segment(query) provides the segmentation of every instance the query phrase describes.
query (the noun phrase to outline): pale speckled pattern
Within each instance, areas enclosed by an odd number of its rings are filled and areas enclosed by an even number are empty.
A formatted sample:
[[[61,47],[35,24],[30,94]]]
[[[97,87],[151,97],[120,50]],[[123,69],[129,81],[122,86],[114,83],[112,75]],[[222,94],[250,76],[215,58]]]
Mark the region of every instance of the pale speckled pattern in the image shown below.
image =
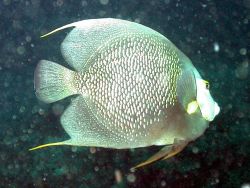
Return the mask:
[[[51,32],[46,36],[66,28],[74,27],[61,44],[61,52],[67,63],[76,70],[73,74],[68,70],[52,62],[44,61],[38,66],[37,75],[42,74],[47,75],[45,80],[40,83],[40,79],[36,79],[40,86],[36,89],[39,96],[43,96],[43,90],[46,91],[45,100],[51,90],[52,98],[48,97],[50,101],[55,101],[63,98],[60,92],[56,94],[53,88],[62,88],[62,91],[67,90],[64,97],[75,94],[80,94],[65,111],[61,118],[61,122],[66,132],[70,135],[71,139],[59,143],[80,146],[91,146],[115,148],[133,148],[160,145],[172,144],[177,140],[188,142],[201,135],[207,127],[208,123],[202,116],[199,110],[190,115],[186,113],[184,102],[187,104],[196,98],[196,92],[189,91],[196,87],[190,85],[183,87],[187,83],[179,80],[188,80],[190,76],[201,77],[190,60],[165,37],[159,33],[145,26],[136,23],[123,20],[106,18],[108,19],[101,19],[84,20],[66,25]],[[190,97],[177,97],[178,92]],[[49,64],[55,65],[55,71],[51,71]],[[66,71],[65,76],[57,72]],[[189,88],[182,91],[176,89],[181,88]],[[58,84],[58,79],[65,81]],[[66,75],[71,75],[69,79]],[[191,84],[196,84],[194,80]]]
[[[82,72],[78,75],[76,84],[79,91],[86,99],[89,108],[95,116],[99,127],[105,127],[105,131],[109,132],[110,136],[107,142],[114,147],[135,147],[147,145],[155,143],[149,130],[157,131],[163,128],[159,122],[167,119],[166,109],[176,104],[176,81],[181,71],[179,65],[179,60],[175,51],[164,43],[164,40],[156,36],[129,34],[131,35],[120,36],[110,41],[101,47],[89,61],[94,64],[85,72]],[[87,133],[85,131],[81,131],[83,136]],[[102,142],[105,146],[106,139]],[[82,122],[86,121],[83,117]],[[168,126],[166,122],[164,126]]]
[[[75,27],[67,36],[64,40],[61,45],[61,51],[64,58],[68,64],[76,70],[80,71],[86,68],[86,64],[91,56],[95,54],[93,52],[97,51],[100,47],[108,41],[122,34],[123,35],[136,34],[141,35],[145,34],[154,35],[158,36],[165,40],[169,45],[173,45],[169,40],[159,33],[148,27],[138,24],[124,20],[108,18],[104,18],[102,19],[94,19],[84,20],[67,25],[64,27],[70,27],[74,26]]]
[[[249,41],[250,5],[250,0],[208,1],[185,1],[163,0],[139,1],[109,0],[107,5],[102,5],[100,0],[65,1],[59,0],[48,1],[38,0],[0,0],[1,49],[0,78],[1,82],[0,105],[1,132],[0,171],[1,176],[0,187],[56,187],[76,187],[97,188],[114,187],[118,188],[129,187],[156,187],[160,188],[175,187],[243,187],[249,186],[250,168],[249,158],[250,154],[250,94],[250,75],[249,71],[250,61]],[[209,128],[200,138],[189,144],[183,152],[170,160],[159,162],[134,172],[129,172],[130,167],[146,159],[160,147],[153,147],[129,150],[104,149],[96,148],[93,153],[93,148],[61,146],[30,152],[27,149],[43,143],[53,142],[68,138],[67,134],[62,129],[59,120],[62,111],[68,107],[68,101],[76,96],[50,104],[45,104],[35,97],[33,84],[34,70],[39,60],[43,59],[52,60],[65,66],[66,62],[62,58],[59,52],[59,44],[71,29],[66,30],[40,40],[39,36],[54,28],[80,19],[99,18],[100,16],[121,18],[139,22],[161,32],[173,42],[181,50],[192,59],[193,63],[205,79],[210,82],[210,90],[223,111],[210,124]],[[121,182],[117,182],[114,175],[118,171],[122,178]],[[244,66],[248,64],[248,69]]]

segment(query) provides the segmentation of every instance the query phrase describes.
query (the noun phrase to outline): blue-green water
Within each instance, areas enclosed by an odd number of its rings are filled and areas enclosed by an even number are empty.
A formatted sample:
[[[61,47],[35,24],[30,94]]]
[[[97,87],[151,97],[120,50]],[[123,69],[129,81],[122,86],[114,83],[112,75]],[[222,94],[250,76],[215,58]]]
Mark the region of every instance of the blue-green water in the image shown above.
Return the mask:
[[[126,187],[235,187],[250,188],[250,95],[249,69],[250,17],[250,0],[205,0],[199,1],[175,0],[52,0],[1,0],[0,5],[0,108],[0,187]],[[221,107],[221,112],[211,124],[203,136],[188,145],[183,152],[166,161],[161,161],[131,173],[129,169],[134,165],[146,159],[161,148],[153,147],[131,150],[118,150],[98,148],[55,147],[29,152],[28,148],[51,141],[62,140],[68,137],[59,123],[59,117],[62,111],[69,103],[69,99],[48,105],[38,101],[34,93],[33,84],[33,73],[37,63],[41,59],[47,59],[57,62],[65,63],[58,48],[67,31],[62,32],[44,39],[40,39],[40,35],[57,27],[79,20],[106,17],[120,18],[139,22],[152,28],[165,35],[188,56],[205,79],[210,81],[212,95]]]

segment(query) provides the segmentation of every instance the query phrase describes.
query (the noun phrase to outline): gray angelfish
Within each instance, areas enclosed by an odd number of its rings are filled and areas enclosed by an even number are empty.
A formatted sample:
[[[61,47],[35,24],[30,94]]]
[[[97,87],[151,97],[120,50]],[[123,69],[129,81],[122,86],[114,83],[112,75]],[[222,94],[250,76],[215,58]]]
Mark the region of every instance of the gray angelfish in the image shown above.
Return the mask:
[[[65,141],[38,146],[29,150],[55,145],[89,146],[121,149],[126,148],[132,148],[145,147],[153,145],[166,145],[163,149],[143,163],[139,164],[135,168],[142,166],[161,159],[166,159],[178,153],[191,141],[202,135],[209,124],[219,112],[220,108],[210,95],[208,82],[202,79],[200,75],[189,59],[176,46],[160,33],[142,25],[124,20],[107,18],[84,20],[63,26],[43,36],[44,37],[66,28],[74,27],[61,44],[61,51],[65,60],[73,70],[64,67],[51,61],[41,60],[37,66],[34,79],[36,94],[39,99],[47,103],[51,103],[72,95],[78,95],[64,112],[61,118],[61,125],[71,138]]]

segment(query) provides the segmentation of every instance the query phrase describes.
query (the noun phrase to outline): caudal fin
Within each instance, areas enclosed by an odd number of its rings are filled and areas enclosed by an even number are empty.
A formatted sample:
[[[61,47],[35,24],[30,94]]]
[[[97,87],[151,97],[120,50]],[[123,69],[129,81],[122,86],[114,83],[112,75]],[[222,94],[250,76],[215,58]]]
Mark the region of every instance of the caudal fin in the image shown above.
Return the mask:
[[[35,71],[34,78],[34,86],[36,93],[37,97],[44,102],[49,103],[51,103],[62,99],[68,96],[75,94],[77,94],[77,90],[75,86],[75,78],[76,72],[70,70],[60,65],[50,61],[45,60],[41,60],[38,64]]]

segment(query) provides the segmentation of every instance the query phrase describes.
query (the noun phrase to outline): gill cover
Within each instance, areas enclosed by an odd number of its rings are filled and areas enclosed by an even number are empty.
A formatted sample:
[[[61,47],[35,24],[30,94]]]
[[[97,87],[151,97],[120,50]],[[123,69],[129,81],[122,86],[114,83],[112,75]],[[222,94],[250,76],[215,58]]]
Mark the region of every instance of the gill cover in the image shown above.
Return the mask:
[[[217,114],[219,113],[220,109],[218,105],[213,99],[209,91],[209,83],[201,78],[200,74],[194,69],[194,70],[188,69],[190,70],[187,70],[183,71],[177,83],[177,94],[178,100],[181,104],[182,106],[188,114],[192,114],[198,110],[200,110],[201,113],[203,118],[208,121],[212,121]]]
[[[197,99],[196,101],[197,95],[197,89],[196,84],[195,75],[192,70],[189,69],[189,70],[182,71],[181,75],[177,83],[177,96],[178,100],[184,109],[188,114],[192,114],[197,111],[198,106]]]

